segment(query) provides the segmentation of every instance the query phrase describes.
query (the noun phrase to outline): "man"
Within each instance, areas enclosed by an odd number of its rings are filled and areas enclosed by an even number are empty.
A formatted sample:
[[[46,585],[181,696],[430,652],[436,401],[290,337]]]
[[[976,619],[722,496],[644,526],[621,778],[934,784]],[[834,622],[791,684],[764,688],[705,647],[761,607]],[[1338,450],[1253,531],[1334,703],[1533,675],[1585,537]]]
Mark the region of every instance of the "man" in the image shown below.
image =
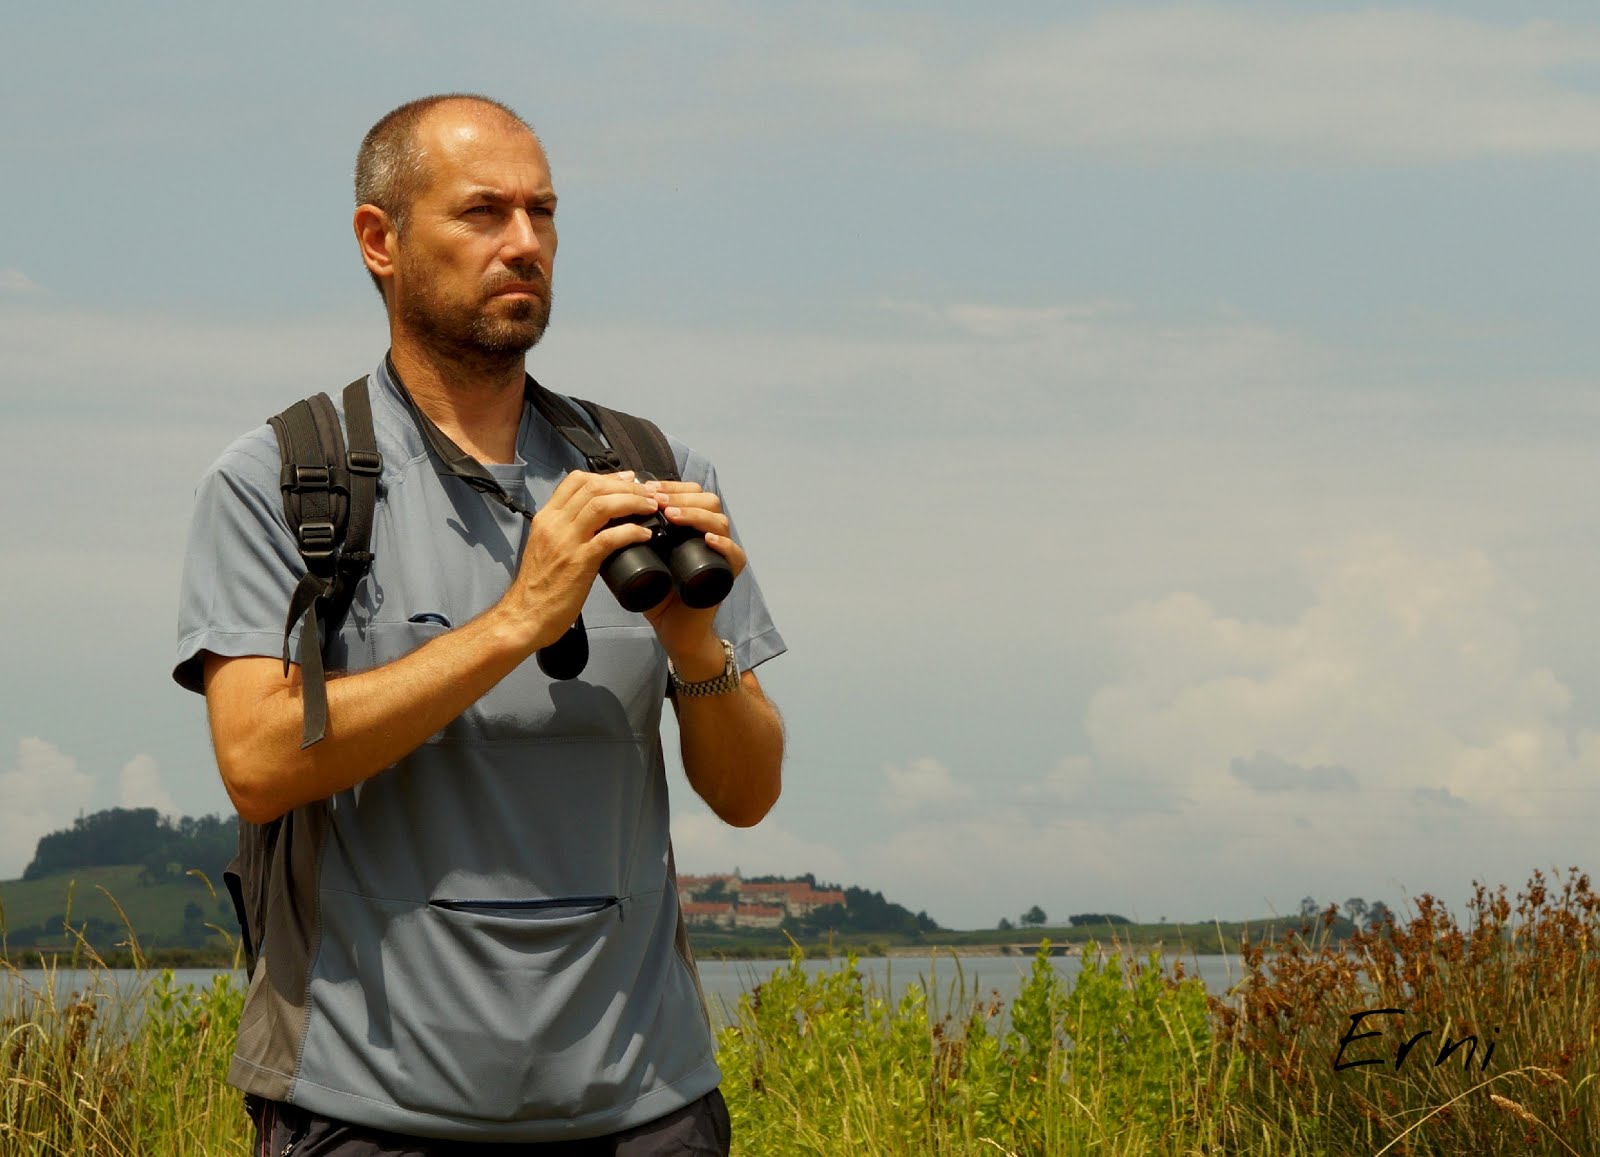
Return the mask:
[[[512,110],[481,97],[452,95],[405,104],[374,125],[358,155],[354,228],[364,263],[385,298],[390,354],[368,379],[382,468],[369,571],[329,643],[326,737],[304,748],[301,671],[280,662],[284,616],[303,567],[281,503],[278,446],[265,425],[231,445],[199,485],[180,615],[178,682],[204,692],[220,773],[243,822],[279,826],[264,865],[264,920],[229,1081],[246,1091],[264,1153],[452,1154],[477,1142],[523,1142],[514,1151],[598,1154],[726,1153],[728,1121],[673,882],[659,716],[670,685],[688,781],[721,819],[741,827],[759,822],[779,795],[783,726],[750,668],[784,650],[725,514],[709,462],[674,442],[682,483],[594,473],[525,399],[524,355],[542,336],[550,312],[557,201],[541,142]],[[625,612],[596,576],[603,559],[650,532],[621,518],[654,512],[703,534],[739,577],[720,607],[695,611],[673,597],[641,616]],[[581,678],[552,681],[531,658],[563,635],[582,611],[591,655]],[[453,476],[428,436],[427,425],[481,464],[529,520]]]

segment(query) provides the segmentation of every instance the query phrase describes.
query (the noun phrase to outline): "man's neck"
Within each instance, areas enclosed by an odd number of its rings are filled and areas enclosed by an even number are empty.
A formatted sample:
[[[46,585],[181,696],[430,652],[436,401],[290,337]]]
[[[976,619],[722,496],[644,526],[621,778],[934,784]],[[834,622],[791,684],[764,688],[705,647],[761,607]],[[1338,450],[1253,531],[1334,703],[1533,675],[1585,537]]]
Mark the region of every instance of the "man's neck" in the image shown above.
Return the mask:
[[[391,355],[395,367],[416,405],[461,449],[483,463],[514,462],[524,396],[524,355],[498,360],[450,358],[399,333],[391,333]]]

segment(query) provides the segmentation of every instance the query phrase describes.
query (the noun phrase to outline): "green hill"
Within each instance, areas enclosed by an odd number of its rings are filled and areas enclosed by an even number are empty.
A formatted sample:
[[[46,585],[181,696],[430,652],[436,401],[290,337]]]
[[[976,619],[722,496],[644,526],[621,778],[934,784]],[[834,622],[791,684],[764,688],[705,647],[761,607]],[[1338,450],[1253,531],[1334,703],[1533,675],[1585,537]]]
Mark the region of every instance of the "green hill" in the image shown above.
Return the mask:
[[[231,902],[218,879],[216,895],[198,876],[188,875],[152,881],[143,865],[82,867],[29,880],[0,881],[0,933],[7,957],[27,956],[32,949],[48,952],[71,951],[80,937],[103,955],[129,945],[130,929],[136,930],[139,947],[147,954],[156,949],[184,949],[231,953],[227,937],[238,935]],[[67,932],[68,920],[78,934]]]

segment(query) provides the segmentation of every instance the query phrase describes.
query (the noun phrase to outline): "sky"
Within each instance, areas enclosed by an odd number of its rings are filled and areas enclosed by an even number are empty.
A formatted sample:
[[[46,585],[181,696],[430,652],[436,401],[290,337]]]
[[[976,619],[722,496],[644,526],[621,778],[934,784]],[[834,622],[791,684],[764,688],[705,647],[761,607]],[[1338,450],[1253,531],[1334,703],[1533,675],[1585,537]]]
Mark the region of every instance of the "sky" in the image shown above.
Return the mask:
[[[1600,364],[1591,320],[1600,255],[1600,17],[1589,3],[910,5],[906,4],[296,5],[30,6],[0,17],[0,581],[9,612],[0,667],[0,879],[20,875],[39,836],[105,806],[225,813],[200,701],[171,682],[177,594],[194,483],[225,444],[298,397],[343,385],[382,357],[387,330],[350,233],[350,173],[360,136],[388,108],[432,91],[479,90],[517,107],[546,141],[561,202],[554,319],[529,368],[547,386],[646,414],[712,458],[788,652],[758,670],[789,727],[783,800],[758,828],[728,829],[670,772],[679,870],[800,874],[876,890],[951,927],[988,927],[1038,904],[1053,918],[1111,910],[1139,920],[1245,919],[1358,896],[1399,910],[1425,892],[1459,906],[1475,880],[1517,891],[1533,873],[1592,867],[1600,826],[1600,545],[1589,487],[1600,459]]]

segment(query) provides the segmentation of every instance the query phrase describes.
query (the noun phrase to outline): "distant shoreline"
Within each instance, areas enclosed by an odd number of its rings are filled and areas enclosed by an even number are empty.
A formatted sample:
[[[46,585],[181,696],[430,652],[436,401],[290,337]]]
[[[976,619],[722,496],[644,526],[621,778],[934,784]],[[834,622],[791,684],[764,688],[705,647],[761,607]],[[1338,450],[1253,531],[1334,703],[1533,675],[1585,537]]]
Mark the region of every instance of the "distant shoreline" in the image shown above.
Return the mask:
[[[1127,956],[1238,956],[1245,942],[1271,949],[1273,941],[1307,932],[1337,943],[1345,939],[1349,930],[1317,921],[1278,918],[1274,920],[1203,924],[1127,924],[1019,929],[946,930],[918,935],[861,932],[799,942],[788,937],[781,929],[747,933],[691,929],[690,942],[696,958],[708,960],[787,960],[798,950],[806,959],[840,959],[852,954],[859,958],[926,958],[937,954],[964,957],[1031,957],[1048,941],[1051,956],[1076,957],[1091,943]],[[127,946],[90,951],[86,945],[13,947],[9,955],[0,955],[0,967],[37,969],[45,957],[52,965],[70,967],[74,957],[80,967],[134,968],[141,959],[148,968],[231,968],[237,960],[234,943],[215,937],[209,946],[192,948],[166,946],[139,952],[137,959]]]

